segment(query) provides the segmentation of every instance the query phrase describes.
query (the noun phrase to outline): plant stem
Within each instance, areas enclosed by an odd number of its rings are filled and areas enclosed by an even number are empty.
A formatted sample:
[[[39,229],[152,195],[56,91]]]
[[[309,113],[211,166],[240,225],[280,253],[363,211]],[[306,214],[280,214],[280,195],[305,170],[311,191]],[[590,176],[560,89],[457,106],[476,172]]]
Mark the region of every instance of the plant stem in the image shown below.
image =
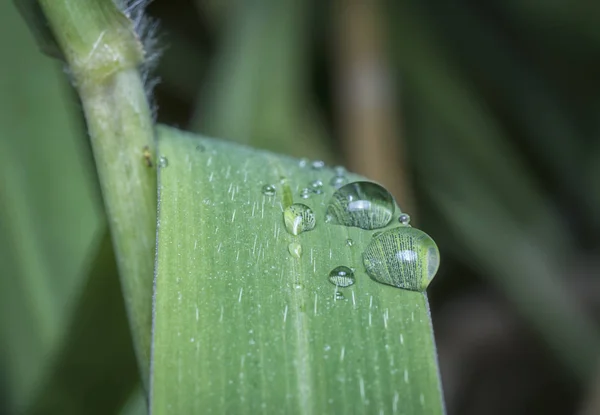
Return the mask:
[[[150,347],[152,290],[156,221],[156,173],[153,168],[154,150],[154,132],[151,114],[138,69],[144,58],[144,53],[130,20],[118,10],[111,0],[39,0],[67,61],[84,109],[109,222],[141,375],[145,384],[148,379]]]

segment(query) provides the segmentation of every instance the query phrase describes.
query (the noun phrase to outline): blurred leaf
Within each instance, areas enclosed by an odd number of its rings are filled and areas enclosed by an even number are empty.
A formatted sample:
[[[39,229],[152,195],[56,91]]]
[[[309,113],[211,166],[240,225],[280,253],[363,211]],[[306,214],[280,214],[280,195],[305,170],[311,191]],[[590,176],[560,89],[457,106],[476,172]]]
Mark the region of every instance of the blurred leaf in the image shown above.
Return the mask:
[[[0,47],[6,58],[0,68],[0,169],[0,250],[2,254],[3,276],[0,280],[1,328],[1,357],[6,368],[10,408],[21,408],[29,401],[33,388],[45,371],[47,358],[55,353],[71,309],[73,296],[80,288],[82,271],[91,241],[100,224],[98,202],[95,198],[91,172],[85,164],[87,159],[82,151],[84,133],[76,111],[61,81],[64,77],[57,63],[40,54],[24,23],[11,2],[3,2],[0,6],[1,36]]]
[[[205,86],[201,90],[196,112],[192,121],[192,130],[213,136],[223,137],[258,147],[296,156],[331,159],[323,127],[308,98],[307,49],[306,42],[310,33],[309,2],[263,0],[256,2],[239,2],[234,9],[218,55]]]
[[[139,381],[138,372],[112,246],[109,233],[105,232],[89,269],[87,280],[74,308],[66,336],[43,382],[38,385],[38,395],[28,413],[33,414],[116,414]]]
[[[164,127],[159,130],[159,153],[168,159],[168,167],[162,168],[159,175],[159,220],[151,403],[152,413],[257,413],[261,412],[310,413],[444,413],[427,295],[376,283],[365,274],[361,254],[375,232],[324,223],[326,204],[335,189],[325,184],[324,193],[301,200],[299,190],[318,178],[327,184],[334,174],[330,168],[318,169],[300,166],[297,160],[220,141],[205,139]],[[293,237],[284,227],[282,210],[293,201],[310,205],[317,221],[315,229]],[[326,278],[331,270],[340,265],[356,268],[356,285],[339,290]],[[275,184],[278,193],[271,198],[260,193],[264,184]],[[292,241],[302,245],[300,259],[287,252]],[[343,299],[335,297],[341,291]]]
[[[141,386],[133,390],[130,396],[126,403],[122,409],[119,413],[119,415],[147,415],[148,411],[146,401],[146,397]]]
[[[422,12],[407,2],[395,8],[397,35],[401,40],[395,49],[396,56],[405,74],[408,87],[429,111],[438,117],[446,132],[445,139],[452,140],[454,149],[460,149],[461,155],[468,163],[472,163],[478,177],[485,178],[486,184],[503,203],[505,208],[523,228],[540,236],[538,243],[548,244],[550,249],[557,252],[572,243],[572,237],[563,221],[544,194],[539,183],[517,150],[505,136],[499,124],[487,107],[481,96],[474,91],[470,82],[458,70],[425,20]],[[437,166],[429,157],[433,155],[441,156],[434,147],[429,147],[416,162],[424,166]],[[445,176],[444,180],[452,180],[452,176]]]
[[[591,375],[600,349],[600,333],[593,322],[576,301],[565,277],[568,273],[566,268],[567,260],[574,252],[571,246],[563,246],[561,251],[555,251],[542,241],[543,236],[523,227],[506,207],[506,203],[490,187],[485,177],[476,174],[475,166],[453,145],[451,137],[438,122],[437,117],[430,116],[425,105],[414,102],[419,110],[419,152],[425,155],[426,149],[435,148],[436,153],[428,152],[428,159],[434,167],[418,164],[418,172],[423,181],[423,187],[449,225],[455,247],[462,260],[479,268],[484,276],[492,281],[513,303],[545,340],[548,345],[579,380],[584,381]]]

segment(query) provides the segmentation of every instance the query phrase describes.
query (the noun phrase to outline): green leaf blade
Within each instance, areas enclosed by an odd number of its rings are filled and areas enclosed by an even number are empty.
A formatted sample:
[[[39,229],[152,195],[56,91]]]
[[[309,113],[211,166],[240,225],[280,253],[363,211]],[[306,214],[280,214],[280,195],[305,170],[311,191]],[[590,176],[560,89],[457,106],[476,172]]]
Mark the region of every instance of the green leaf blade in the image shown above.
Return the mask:
[[[300,166],[296,160],[219,141],[198,139],[171,129],[160,129],[159,155],[168,158],[168,166],[160,170],[160,197],[151,399],[153,413],[379,413],[443,413],[443,405],[426,295],[376,283],[366,275],[361,254],[374,232],[324,223],[326,204],[335,189],[328,185],[334,171]],[[283,220],[283,202],[286,186],[292,193],[294,203],[305,203],[316,213],[316,229],[294,236],[286,231]],[[327,280],[328,272],[341,264],[355,269],[356,285],[338,289]],[[302,200],[300,190],[319,178],[324,184],[324,193]],[[289,254],[288,245],[293,242],[303,245],[300,259]],[[272,197],[261,194],[264,184],[275,184],[278,193]],[[336,298],[336,292],[343,292],[344,299]],[[347,174],[351,181],[361,177]]]

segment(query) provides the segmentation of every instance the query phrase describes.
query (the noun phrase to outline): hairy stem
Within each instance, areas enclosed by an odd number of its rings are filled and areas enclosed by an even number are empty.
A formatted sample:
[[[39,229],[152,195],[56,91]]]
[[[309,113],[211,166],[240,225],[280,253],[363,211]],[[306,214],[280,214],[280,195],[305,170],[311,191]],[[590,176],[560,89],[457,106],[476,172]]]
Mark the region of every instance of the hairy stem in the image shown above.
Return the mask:
[[[152,117],[138,69],[144,58],[144,52],[130,20],[109,0],[39,0],[66,59],[84,109],[109,222],[137,356],[143,381],[148,381],[150,347],[152,288],[156,222],[156,174],[154,170],[154,134]]]

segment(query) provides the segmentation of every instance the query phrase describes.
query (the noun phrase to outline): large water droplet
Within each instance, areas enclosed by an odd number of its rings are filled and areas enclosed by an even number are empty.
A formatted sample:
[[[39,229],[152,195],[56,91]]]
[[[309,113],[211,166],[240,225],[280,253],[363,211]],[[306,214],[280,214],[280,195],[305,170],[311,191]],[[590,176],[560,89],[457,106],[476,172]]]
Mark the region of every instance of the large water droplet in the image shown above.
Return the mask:
[[[316,223],[314,212],[306,205],[299,203],[295,203],[285,209],[283,214],[284,218],[284,221],[287,231],[293,235],[297,235],[303,232],[312,230],[315,226],[315,221]]]
[[[356,227],[368,230],[382,228],[388,225],[392,219],[395,208],[395,203],[390,193],[383,187],[375,183],[363,181],[348,183],[337,190],[333,195],[329,203],[326,214],[327,221],[336,224]]]
[[[328,278],[331,283],[339,287],[347,287],[352,285],[355,283],[355,279],[354,272],[349,268],[345,266],[338,266],[332,270],[329,274]]]
[[[288,250],[291,256],[296,258],[300,258],[302,254],[302,245],[296,242],[293,242],[288,245]]]
[[[372,240],[363,254],[363,261],[368,274],[376,281],[397,287],[415,291],[424,291],[435,275],[439,267],[440,257],[437,246],[430,236],[418,229],[408,226],[403,226],[386,231]]]
[[[276,188],[274,185],[270,184],[267,184],[262,187],[262,194],[264,194],[266,196],[274,196],[276,193]]]
[[[167,157],[163,156],[162,155],[159,159],[158,165],[160,168],[164,168],[168,167],[169,162]]]

